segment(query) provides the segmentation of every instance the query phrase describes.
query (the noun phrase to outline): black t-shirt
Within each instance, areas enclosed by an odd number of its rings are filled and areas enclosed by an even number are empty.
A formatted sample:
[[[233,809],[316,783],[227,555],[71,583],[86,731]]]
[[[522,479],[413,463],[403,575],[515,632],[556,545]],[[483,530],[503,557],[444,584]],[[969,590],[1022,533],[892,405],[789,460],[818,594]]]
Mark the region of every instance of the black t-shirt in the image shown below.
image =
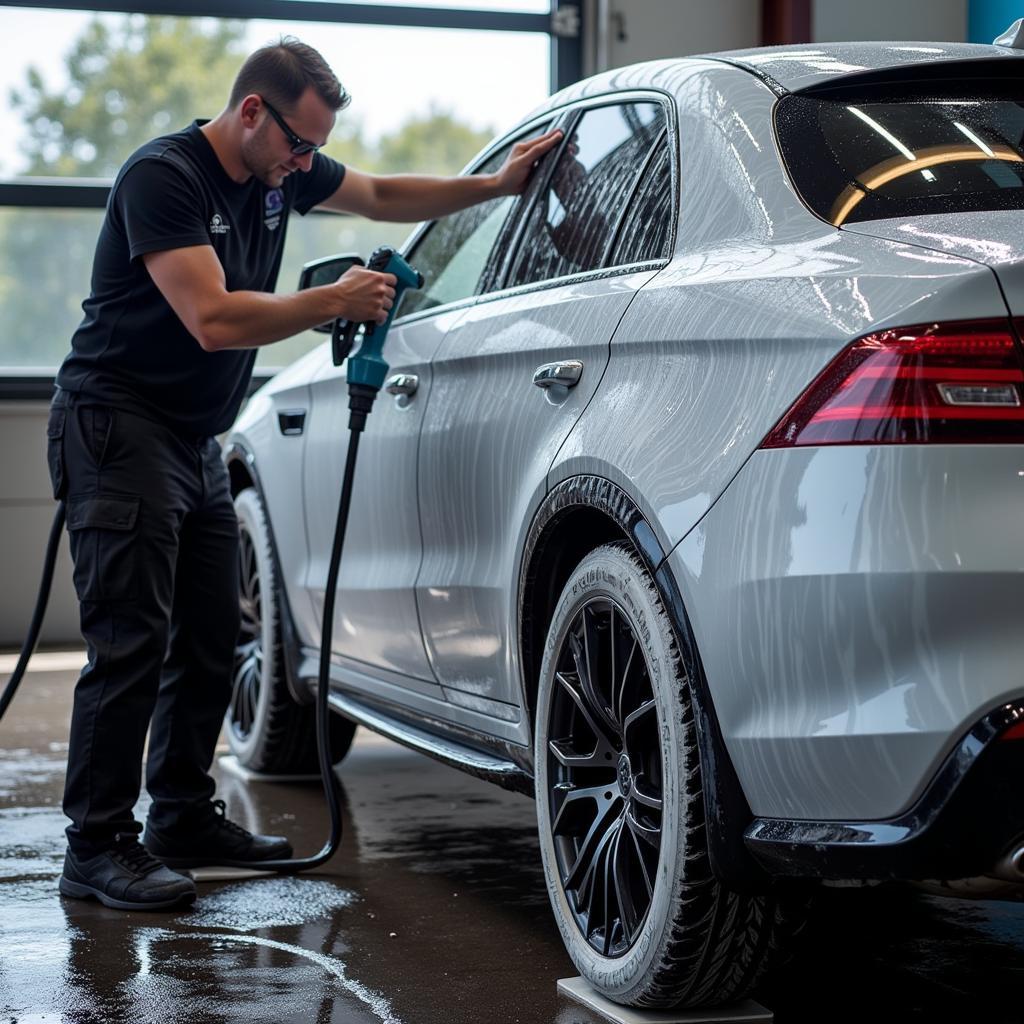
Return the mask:
[[[152,140],[134,153],[120,170],[111,191],[96,250],[89,297],[83,304],[85,316],[72,338],[72,350],[56,376],[58,386],[87,400],[123,408],[166,423],[185,436],[208,436],[225,431],[234,420],[243,399],[256,355],[255,348],[205,352],[185,327],[151,279],[141,258],[145,253],[204,244],[212,245],[225,271],[227,290],[274,291],[281,260],[288,214],[292,207],[303,215],[332,194],[343,180],[344,166],[317,152],[310,171],[290,174],[280,188],[270,188],[253,177],[239,185],[228,176],[196,121],[184,130]]]

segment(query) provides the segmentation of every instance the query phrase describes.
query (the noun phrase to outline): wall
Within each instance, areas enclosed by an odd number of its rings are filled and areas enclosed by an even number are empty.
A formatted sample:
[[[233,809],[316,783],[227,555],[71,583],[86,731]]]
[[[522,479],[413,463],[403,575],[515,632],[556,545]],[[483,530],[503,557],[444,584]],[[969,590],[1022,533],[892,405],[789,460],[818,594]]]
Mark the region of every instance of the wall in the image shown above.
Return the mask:
[[[0,404],[0,566],[0,647],[19,647],[28,628],[33,608],[51,521],[56,506],[51,496],[46,464],[46,427],[48,402],[5,401]],[[81,646],[77,608],[72,585],[66,531],[63,537],[48,611],[41,636],[41,643]]]
[[[968,0],[883,0],[860,0],[855,4],[833,0],[814,0],[812,10],[812,25],[815,42],[870,40],[962,41],[967,40]]]
[[[761,0],[673,0],[587,0],[591,14],[590,22],[594,24],[602,11],[609,11],[608,53],[603,67],[617,67],[641,61],[759,45]],[[597,43],[594,39],[587,75],[603,68],[596,57]]]
[[[602,61],[596,32],[588,41],[585,73],[646,60],[760,45],[762,0],[585,0],[592,26],[597,24],[603,12],[608,12],[607,52]],[[973,40],[988,42],[1024,12],[1019,0],[869,0],[852,4],[845,0],[812,0],[813,41],[876,40],[919,40],[966,41],[969,21]]]
[[[968,39],[973,42],[991,42],[1000,35],[1015,21],[1024,15],[1024,7],[1019,0],[969,0],[968,11]]]

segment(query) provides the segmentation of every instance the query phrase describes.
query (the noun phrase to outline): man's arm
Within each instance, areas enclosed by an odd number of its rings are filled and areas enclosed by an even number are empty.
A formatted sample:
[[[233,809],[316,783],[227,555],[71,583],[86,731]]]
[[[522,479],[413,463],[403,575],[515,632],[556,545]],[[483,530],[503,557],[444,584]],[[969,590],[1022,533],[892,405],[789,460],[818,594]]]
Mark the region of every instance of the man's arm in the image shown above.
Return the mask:
[[[394,301],[396,277],[354,267],[334,283],[290,294],[279,295],[254,291],[228,291],[223,268],[212,246],[200,245],[149,253],[142,256],[147,270],[160,291],[178,317],[205,351],[258,347],[292,336],[304,330],[338,317],[361,322],[384,322]]]
[[[561,140],[561,130],[552,130],[539,137],[515,144],[501,169],[492,175],[470,175],[459,177],[435,177],[420,175],[371,175],[348,168],[339,188],[320,204],[323,208],[354,213],[371,219],[410,223],[444,216],[485,200],[522,191],[536,162]]]

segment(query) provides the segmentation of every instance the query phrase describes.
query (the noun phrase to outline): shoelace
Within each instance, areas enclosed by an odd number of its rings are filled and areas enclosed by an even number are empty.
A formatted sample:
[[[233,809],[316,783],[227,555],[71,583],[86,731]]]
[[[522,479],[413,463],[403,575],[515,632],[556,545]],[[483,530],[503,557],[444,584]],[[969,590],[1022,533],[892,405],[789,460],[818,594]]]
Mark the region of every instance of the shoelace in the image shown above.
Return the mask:
[[[216,814],[220,818],[217,823],[219,827],[224,828],[248,839],[252,839],[252,835],[248,830],[227,818],[225,801],[219,799],[212,801],[212,805]]]
[[[115,845],[110,852],[112,857],[130,870],[139,874],[146,875],[162,867],[162,863],[149,854],[147,850],[140,844],[135,836],[125,836],[119,833],[116,837]]]

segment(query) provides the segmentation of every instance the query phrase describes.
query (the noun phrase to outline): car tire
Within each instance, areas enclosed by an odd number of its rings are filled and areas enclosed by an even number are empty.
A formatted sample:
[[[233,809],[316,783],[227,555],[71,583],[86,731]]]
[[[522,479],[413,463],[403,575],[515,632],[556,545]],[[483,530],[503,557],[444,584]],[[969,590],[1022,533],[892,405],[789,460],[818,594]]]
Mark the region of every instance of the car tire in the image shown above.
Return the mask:
[[[538,824],[544,870],[552,907],[568,953],[584,979],[605,997],[622,1004],[646,1007],[693,1007],[733,1001],[747,995],[801,919],[772,895],[742,895],[723,888],[711,872],[705,826],[705,806],[690,685],[671,623],[650,574],[629,543],[613,543],[593,551],[574,570],[563,589],[549,627],[539,681],[535,758]]]
[[[282,608],[270,530],[261,499],[256,489],[248,488],[238,493],[234,501],[240,532],[240,599],[242,620],[235,653],[232,694],[225,721],[230,750],[243,767],[256,772],[279,775],[306,774],[318,771],[314,705],[298,705],[288,691],[282,623]],[[352,743],[356,724],[332,712],[329,723],[332,763],[341,762]]]

